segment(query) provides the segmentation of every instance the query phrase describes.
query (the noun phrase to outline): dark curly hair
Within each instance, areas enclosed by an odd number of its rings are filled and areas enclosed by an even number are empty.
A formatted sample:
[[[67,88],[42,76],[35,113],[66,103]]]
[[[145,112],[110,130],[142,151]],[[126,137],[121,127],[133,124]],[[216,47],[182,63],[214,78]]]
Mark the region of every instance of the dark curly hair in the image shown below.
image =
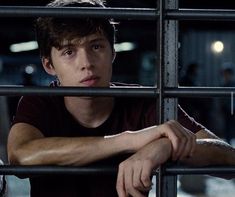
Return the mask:
[[[112,48],[115,41],[115,27],[112,19],[90,18],[91,17],[85,18],[67,18],[41,17],[36,20],[35,26],[36,32],[36,37],[39,47],[41,57],[50,57],[51,49],[52,47],[56,47],[58,50],[62,46],[62,42],[67,39],[69,43],[73,38],[82,37],[98,32],[105,35],[109,42]],[[104,1],[100,0],[56,0],[46,5],[49,7],[63,7],[67,6],[76,7],[104,7]]]

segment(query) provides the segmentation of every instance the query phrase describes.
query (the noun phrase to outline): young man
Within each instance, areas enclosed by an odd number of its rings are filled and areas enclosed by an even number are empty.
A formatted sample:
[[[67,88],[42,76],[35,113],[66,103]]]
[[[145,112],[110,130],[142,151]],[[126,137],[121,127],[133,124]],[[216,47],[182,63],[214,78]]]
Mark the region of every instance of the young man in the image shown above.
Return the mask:
[[[118,176],[110,175],[100,177],[92,176],[42,176],[30,178],[32,196],[72,196],[103,196],[117,196],[124,197],[128,196],[141,197],[146,196],[151,187],[151,172],[160,165],[169,160],[179,160],[188,164],[200,166],[214,164],[235,165],[235,150],[188,116],[183,110],[179,107],[179,122],[173,120],[160,125],[156,126],[157,115],[156,110],[156,101],[152,99],[97,97],[24,96],[20,101],[14,121],[10,131],[8,142],[8,156],[11,164],[32,165],[65,165],[82,166],[98,162],[109,164],[119,164]],[[112,63],[115,59],[114,42],[114,28],[110,21],[103,19],[86,18],[82,19],[40,18],[37,22],[37,37],[43,66],[47,73],[56,76],[58,80],[51,84],[52,88],[56,86],[101,87],[107,87],[115,85],[110,83],[112,72]],[[56,0],[48,6],[103,6],[102,0]],[[120,160],[119,156],[126,153],[133,153],[129,158]]]

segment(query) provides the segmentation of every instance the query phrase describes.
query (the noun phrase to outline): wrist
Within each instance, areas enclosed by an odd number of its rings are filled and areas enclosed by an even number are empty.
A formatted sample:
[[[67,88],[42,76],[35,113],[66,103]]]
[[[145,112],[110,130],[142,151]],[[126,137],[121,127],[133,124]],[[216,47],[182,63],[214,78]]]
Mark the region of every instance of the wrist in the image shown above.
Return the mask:
[[[133,137],[132,132],[128,131],[126,131],[115,135],[105,136],[104,139],[108,140],[112,140],[111,141],[112,146],[119,152],[122,153],[131,153],[136,152],[135,149],[134,141]]]
[[[173,157],[172,156],[172,153],[173,149],[172,144],[170,140],[168,138],[165,137],[160,139],[162,142],[164,151],[169,158]]]

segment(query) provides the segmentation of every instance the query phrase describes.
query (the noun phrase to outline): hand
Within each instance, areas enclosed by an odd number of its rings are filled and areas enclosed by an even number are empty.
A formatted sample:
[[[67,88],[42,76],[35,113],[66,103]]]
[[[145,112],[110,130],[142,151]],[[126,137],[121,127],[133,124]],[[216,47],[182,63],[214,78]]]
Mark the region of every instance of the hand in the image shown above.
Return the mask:
[[[191,157],[193,154],[195,150],[196,146],[196,135],[189,130],[185,128],[179,123],[176,121],[172,120],[158,126],[157,129],[159,131],[158,135],[162,137],[167,137],[171,141],[173,149],[172,155],[172,159],[173,161],[182,159],[186,157]]]
[[[145,146],[140,150],[126,160],[120,163],[118,172],[117,183],[116,187],[119,197],[127,197],[130,195],[134,197],[143,197],[147,196],[150,189],[152,185],[151,179],[151,175],[154,169],[155,169],[170,158],[172,149],[171,143],[169,139],[165,138],[161,138],[150,143]]]
[[[172,159],[173,161],[184,158],[185,157],[191,157],[193,154],[195,150],[196,146],[196,135],[189,130],[185,128],[179,123],[176,121],[172,120],[158,126],[154,126],[143,129],[138,131],[133,131],[135,132],[130,131],[124,132],[130,137],[128,141],[130,143],[129,144],[133,143],[132,147],[134,147],[133,150],[135,152],[137,151],[147,144],[154,140],[159,139],[163,137],[167,137],[171,142],[173,149],[172,155]]]

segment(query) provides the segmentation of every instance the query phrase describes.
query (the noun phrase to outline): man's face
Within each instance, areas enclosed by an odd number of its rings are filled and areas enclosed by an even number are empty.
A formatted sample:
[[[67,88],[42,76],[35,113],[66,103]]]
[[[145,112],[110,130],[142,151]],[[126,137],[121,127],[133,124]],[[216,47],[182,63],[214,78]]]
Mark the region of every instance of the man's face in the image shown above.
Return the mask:
[[[91,87],[108,87],[111,79],[112,71],[112,64],[114,53],[106,37],[100,33],[96,33],[85,37],[77,39],[75,39],[70,42],[66,40],[63,42],[61,50],[54,47],[53,46],[51,52],[52,68],[54,73],[58,78],[62,86],[68,86]]]

